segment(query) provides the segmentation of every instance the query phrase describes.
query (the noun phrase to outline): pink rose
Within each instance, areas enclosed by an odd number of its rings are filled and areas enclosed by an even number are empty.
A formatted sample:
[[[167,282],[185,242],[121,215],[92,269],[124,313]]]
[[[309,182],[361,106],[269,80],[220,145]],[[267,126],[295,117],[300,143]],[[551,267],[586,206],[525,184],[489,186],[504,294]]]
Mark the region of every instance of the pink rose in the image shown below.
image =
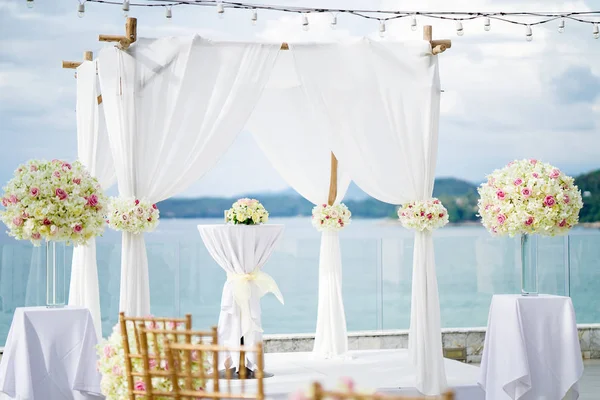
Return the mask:
[[[534,172],[533,174],[532,172],[532,176],[535,178],[539,178],[539,174],[538,174]]]
[[[514,180],[514,185],[516,186],[520,186],[523,182],[521,178],[518,178]]]
[[[72,167],[68,162],[67,164],[66,162],[62,164],[62,167],[63,171],[67,171],[72,169]]]
[[[439,200],[435,200],[434,199],[433,204],[438,204],[441,202]]]
[[[98,196],[95,194],[93,194],[87,198],[87,205],[91,206],[92,207],[96,207],[98,204]]]
[[[444,213],[440,213],[439,216],[439,218],[443,218],[444,217]]]
[[[564,195],[564,196],[563,200],[565,204],[568,204],[570,201],[570,197],[568,195]]]
[[[57,188],[55,191],[55,195],[61,200],[63,200],[67,199],[68,196],[66,192],[62,189],[61,188]]]
[[[30,189],[30,193],[32,197],[37,197],[39,194],[39,189],[37,187],[33,187]]]
[[[5,207],[7,207],[9,203],[9,200],[5,199],[7,198],[2,198],[2,205]]]
[[[9,200],[11,203],[16,204],[20,201],[19,200],[16,195],[12,194],[11,196],[10,194]]]
[[[341,380],[342,385],[349,391],[351,392],[354,391],[355,385],[354,380],[353,382],[352,378],[346,377],[342,377]]]
[[[117,376],[121,376],[122,375],[122,371],[119,365],[114,365],[112,369],[112,373]]]
[[[409,203],[408,208],[412,208],[412,205],[410,204]]]
[[[81,181],[81,179],[79,178],[75,178],[73,179],[73,183],[74,183],[78,185],[80,185]]]
[[[178,327],[176,325],[173,321],[167,321],[166,324],[166,329],[169,330],[174,330]]]
[[[111,356],[112,354],[112,349],[110,345],[105,345],[103,349],[104,356],[107,358]]]
[[[433,217],[434,216],[430,213],[427,214],[427,219],[431,220]]]
[[[41,237],[40,233],[36,232],[32,234],[32,238],[33,240],[37,240],[41,239]]]
[[[139,205],[140,201],[139,203],[139,199],[138,201],[136,198],[135,203],[136,206]]]
[[[524,188],[523,188],[521,192],[523,196],[527,198],[531,196],[532,192],[531,194],[531,189],[526,187]]]
[[[507,166],[509,167],[513,165],[514,165],[514,161],[512,161],[508,163]]]
[[[50,220],[47,218],[45,218],[43,222],[43,225],[48,226],[52,224]]]
[[[15,226],[21,226],[23,223],[23,219],[19,217],[14,217],[12,221]]]
[[[329,219],[330,219],[330,216],[328,215],[324,218]]]
[[[530,159],[529,161],[532,165],[536,165],[538,161],[535,159]]]
[[[157,364],[157,362],[155,358],[150,358],[149,361],[149,367],[152,369],[156,368]]]
[[[327,204],[323,204],[322,207],[327,207]],[[153,206],[154,206],[154,205],[153,204]]]
[[[525,222],[525,225],[530,226],[533,224],[534,220],[535,219],[531,216],[529,216]]]
[[[53,174],[54,177],[59,178],[61,177],[61,175],[59,171],[54,171]]]
[[[144,391],[146,390],[146,386],[144,382],[142,381],[137,381],[134,386],[134,389],[137,391]]]
[[[26,219],[30,217],[30,216],[27,212],[23,211],[22,216],[22,218]]]
[[[156,204],[152,204],[152,208],[155,210],[157,210],[157,208]]]
[[[167,360],[162,359],[161,361],[160,359],[160,368],[165,370],[169,370],[169,365]]]
[[[560,170],[556,169],[554,169],[549,173],[549,177],[552,179],[555,179],[559,177],[560,175]]]
[[[80,233],[83,229],[82,225],[80,224],[76,224],[73,228],[73,232],[78,233]]]
[[[544,205],[549,207],[553,207],[554,206],[556,202],[554,198],[555,197],[548,195],[550,196],[546,196],[544,200]]]
[[[30,171],[33,172],[38,171],[38,167],[35,165],[31,165],[30,167]]]
[[[567,224],[565,219],[564,219],[559,223],[559,227],[561,227],[561,228],[566,226]]]
[[[146,220],[149,222],[153,221],[152,220],[152,217],[150,217]]]
[[[497,217],[497,222],[501,225],[503,225],[504,224],[506,220],[506,216],[503,214],[499,214]]]
[[[500,200],[504,200],[505,198],[505,194],[502,190],[498,190],[496,193],[498,199]]]

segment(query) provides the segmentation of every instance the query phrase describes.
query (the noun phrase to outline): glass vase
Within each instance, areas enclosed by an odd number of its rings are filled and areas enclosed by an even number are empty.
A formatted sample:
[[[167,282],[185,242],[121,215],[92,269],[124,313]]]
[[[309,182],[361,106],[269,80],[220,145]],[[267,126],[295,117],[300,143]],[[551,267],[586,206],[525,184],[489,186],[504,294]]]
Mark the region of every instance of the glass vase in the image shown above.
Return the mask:
[[[538,290],[537,258],[538,260],[537,247],[537,242],[538,240],[537,235],[522,234],[521,239],[521,291],[523,296],[538,296]]]
[[[53,241],[46,241],[46,306],[52,308],[65,307],[65,266],[65,247],[63,243],[57,243]]]

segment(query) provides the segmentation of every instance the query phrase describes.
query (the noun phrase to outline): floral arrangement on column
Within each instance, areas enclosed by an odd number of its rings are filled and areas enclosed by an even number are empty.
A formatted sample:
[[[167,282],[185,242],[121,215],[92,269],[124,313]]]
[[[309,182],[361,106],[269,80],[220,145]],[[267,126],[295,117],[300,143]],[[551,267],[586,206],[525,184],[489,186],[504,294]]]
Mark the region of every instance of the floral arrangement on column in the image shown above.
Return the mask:
[[[315,206],[312,211],[312,224],[318,231],[339,231],[351,222],[351,213],[346,205],[342,203],[332,205],[324,204]]]
[[[108,209],[106,220],[110,228],[119,231],[129,232],[134,234],[138,234],[155,230],[159,222],[160,213],[156,204],[133,198],[119,197],[115,198],[111,198]]]
[[[419,231],[431,231],[445,226],[449,221],[448,212],[439,199],[435,198],[423,201],[416,201],[405,204],[398,209],[398,216],[401,223],[405,228],[413,229]]]
[[[487,181],[478,188],[480,198],[478,202],[479,214],[486,229],[493,235],[508,235],[512,237],[518,234],[538,234],[548,236],[553,236],[567,233],[574,226],[578,223],[579,213],[583,205],[581,194],[573,179],[551,165],[534,159],[515,161],[487,176]]]
[[[265,223],[268,221],[269,214],[262,204],[257,199],[242,198],[233,203],[231,208],[225,212],[225,222],[231,224],[253,225],[257,225]]]
[[[117,324],[108,338],[102,340],[97,346],[97,352],[98,356],[97,367],[102,376],[101,389],[107,400],[120,400],[128,398],[128,385],[125,368],[125,360],[122,336],[119,323]],[[152,333],[147,333],[149,346],[150,368],[168,372],[170,367],[166,358],[164,346],[165,340],[177,341],[175,334],[170,334],[165,337],[158,337],[155,341]],[[172,391],[172,384],[170,376],[162,378],[153,378],[153,387],[158,390],[165,391]],[[197,372],[203,367],[207,372],[209,365],[205,353],[202,360],[196,352],[192,352],[193,372]],[[138,347],[136,343],[134,330],[132,325],[128,324],[128,331],[129,345],[132,352],[137,352]],[[132,372],[143,373],[143,359],[133,358],[132,363]],[[141,377],[134,377],[134,390],[145,391],[147,386]],[[166,330],[185,330],[184,324],[175,327],[175,322],[167,323]],[[202,391],[205,386],[205,382],[199,379],[194,379],[193,384],[197,390]],[[160,329],[151,322],[146,322],[146,329]],[[193,344],[197,344],[202,341],[199,337],[192,340]],[[156,358],[151,358],[159,352],[160,356]],[[184,365],[177,365],[176,368],[184,368]],[[153,347],[158,343],[158,350]]]
[[[8,234],[19,240],[30,240],[35,246],[39,246],[42,240],[67,242],[76,245],[84,245],[91,239],[102,234],[104,230],[104,216],[107,200],[97,179],[91,176],[84,166],[78,161],[71,163],[59,160],[31,160],[15,169],[14,176],[6,185],[1,201],[6,210],[0,212],[0,218],[9,229]]]

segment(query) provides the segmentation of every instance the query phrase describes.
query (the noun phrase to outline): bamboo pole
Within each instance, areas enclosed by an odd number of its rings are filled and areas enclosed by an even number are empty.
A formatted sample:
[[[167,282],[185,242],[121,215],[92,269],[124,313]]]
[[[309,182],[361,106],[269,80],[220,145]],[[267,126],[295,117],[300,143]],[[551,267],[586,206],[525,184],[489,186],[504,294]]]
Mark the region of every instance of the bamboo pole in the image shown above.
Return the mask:
[[[338,169],[338,161],[336,157],[332,151],[331,153],[330,181],[329,190],[328,202],[329,206],[334,204],[337,196],[337,191]]]
[[[99,34],[99,41],[108,42],[118,42],[118,46],[123,50],[128,49],[130,45],[134,43],[137,39],[137,19],[130,17],[126,19],[125,30],[125,35],[115,35]]]
[[[432,54],[435,55],[439,54],[445,51],[446,49],[451,48],[451,40],[447,39],[441,40],[433,40],[432,35],[432,26],[426,24],[423,28],[423,39],[430,42],[432,50]]]
[[[64,61],[63,59],[62,64],[62,68],[67,69],[75,69],[79,67],[83,62],[77,61],[78,62],[72,61]],[[93,61],[93,52],[91,51],[85,51],[83,54],[83,60],[86,61]],[[97,98],[98,105],[102,103],[102,97],[100,94]],[[75,72],[75,77],[76,79],[77,75]]]

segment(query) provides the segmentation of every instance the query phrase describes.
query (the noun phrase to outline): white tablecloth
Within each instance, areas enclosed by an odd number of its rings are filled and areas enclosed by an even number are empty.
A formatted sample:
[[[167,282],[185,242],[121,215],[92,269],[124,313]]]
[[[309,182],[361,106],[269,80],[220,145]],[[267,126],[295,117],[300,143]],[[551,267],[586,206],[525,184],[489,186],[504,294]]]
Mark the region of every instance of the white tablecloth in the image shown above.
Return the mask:
[[[9,397],[24,400],[79,400],[92,398],[97,399],[101,394],[100,386],[101,376],[96,368],[96,350],[97,338],[90,312],[86,308],[72,307],[53,309],[42,307],[16,308],[0,365],[0,392],[6,393]]]
[[[260,298],[269,292],[273,293],[283,305],[283,297],[273,279],[260,270],[267,261],[283,232],[283,225],[256,225],[252,226],[238,225],[199,225],[198,229],[207,248],[212,257],[226,272],[228,278],[223,289],[218,327],[220,345],[239,346],[240,338],[244,337],[244,344],[251,346],[262,341],[262,334]],[[247,359],[249,368],[255,368],[256,358],[249,354]],[[239,357],[232,356],[233,367],[239,368]],[[219,368],[224,368],[223,361]]]
[[[518,399],[523,400],[560,400],[569,392],[567,398],[577,399],[578,395],[578,382],[583,373],[583,365],[574,310],[571,299],[567,297],[545,295],[535,296],[507,295],[494,295],[492,301],[489,316],[480,373],[479,384],[486,392],[486,400]]]

